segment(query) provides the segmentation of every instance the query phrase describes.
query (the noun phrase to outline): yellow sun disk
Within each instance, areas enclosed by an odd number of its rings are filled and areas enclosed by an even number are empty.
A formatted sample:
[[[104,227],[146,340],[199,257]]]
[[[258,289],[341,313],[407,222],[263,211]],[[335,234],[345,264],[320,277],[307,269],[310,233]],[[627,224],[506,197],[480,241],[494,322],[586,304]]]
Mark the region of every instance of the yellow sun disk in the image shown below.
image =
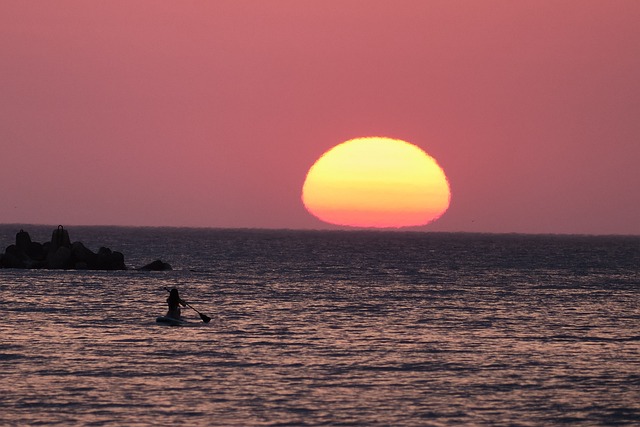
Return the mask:
[[[303,201],[308,210],[320,219],[333,224],[373,227],[396,227],[425,224],[442,215],[449,205],[450,194],[445,175],[435,161],[418,147],[402,141],[385,138],[360,138],[338,145],[323,155],[309,171],[303,189]]]

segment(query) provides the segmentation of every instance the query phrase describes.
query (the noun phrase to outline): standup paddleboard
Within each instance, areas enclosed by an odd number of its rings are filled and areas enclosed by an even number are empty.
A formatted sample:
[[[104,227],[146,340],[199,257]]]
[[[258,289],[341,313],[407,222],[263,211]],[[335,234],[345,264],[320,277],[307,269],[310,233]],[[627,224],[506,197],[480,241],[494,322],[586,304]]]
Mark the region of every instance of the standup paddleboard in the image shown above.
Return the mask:
[[[174,318],[165,316],[161,316],[156,318],[156,322],[159,324],[170,326],[182,326],[193,325],[194,323],[186,320]]]

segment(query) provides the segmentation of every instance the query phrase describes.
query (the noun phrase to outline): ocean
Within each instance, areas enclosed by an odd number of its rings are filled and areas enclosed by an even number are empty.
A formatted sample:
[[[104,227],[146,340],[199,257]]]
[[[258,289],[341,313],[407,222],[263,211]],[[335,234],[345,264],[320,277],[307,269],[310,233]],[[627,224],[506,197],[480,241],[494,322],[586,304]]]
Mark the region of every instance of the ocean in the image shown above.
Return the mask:
[[[67,227],[72,241],[80,241],[95,252],[102,245],[125,254],[126,271],[0,269],[0,425],[125,426],[172,425],[199,426],[459,426],[640,425],[640,236],[579,236],[353,231],[247,230],[108,227]],[[178,287],[182,298],[213,320],[206,324],[188,307],[182,313],[194,323],[180,328],[158,325],[154,319],[166,313],[166,287]],[[0,250],[13,243],[21,227],[37,242],[48,241],[55,227],[0,225]],[[172,265],[174,270],[160,272],[135,270],[157,258]]]

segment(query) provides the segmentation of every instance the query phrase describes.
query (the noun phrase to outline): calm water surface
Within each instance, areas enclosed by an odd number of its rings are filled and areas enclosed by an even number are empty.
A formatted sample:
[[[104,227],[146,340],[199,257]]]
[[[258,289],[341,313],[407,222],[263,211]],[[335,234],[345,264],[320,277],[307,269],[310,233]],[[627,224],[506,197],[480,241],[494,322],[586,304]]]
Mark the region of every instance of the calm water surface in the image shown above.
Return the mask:
[[[93,251],[104,245],[124,253],[127,266],[138,267],[159,257],[173,265],[174,272],[113,272],[21,270],[0,269],[0,336],[0,408],[2,425],[194,425],[423,425],[427,426],[478,425],[640,425],[640,237],[527,236],[413,233],[265,231],[70,227],[71,241],[81,240]],[[194,311],[185,311],[193,327],[162,327],[154,319],[166,311],[164,286],[180,288],[181,296],[214,320],[204,325]],[[12,244],[19,226],[0,226],[0,247]],[[53,227],[26,227],[33,240],[49,240]]]

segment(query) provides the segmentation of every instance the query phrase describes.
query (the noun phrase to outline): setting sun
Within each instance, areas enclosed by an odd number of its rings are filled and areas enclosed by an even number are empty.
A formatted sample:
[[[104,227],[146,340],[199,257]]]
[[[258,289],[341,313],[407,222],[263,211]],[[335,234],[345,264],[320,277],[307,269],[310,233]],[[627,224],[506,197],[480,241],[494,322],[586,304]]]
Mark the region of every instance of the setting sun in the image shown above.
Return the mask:
[[[307,210],[322,221],[333,224],[358,227],[391,228],[425,225],[440,217],[448,208],[450,200],[450,190],[446,176],[436,161],[421,149],[405,141],[381,137],[368,137],[349,140],[334,147],[322,155],[309,170],[302,190],[302,200]]]

